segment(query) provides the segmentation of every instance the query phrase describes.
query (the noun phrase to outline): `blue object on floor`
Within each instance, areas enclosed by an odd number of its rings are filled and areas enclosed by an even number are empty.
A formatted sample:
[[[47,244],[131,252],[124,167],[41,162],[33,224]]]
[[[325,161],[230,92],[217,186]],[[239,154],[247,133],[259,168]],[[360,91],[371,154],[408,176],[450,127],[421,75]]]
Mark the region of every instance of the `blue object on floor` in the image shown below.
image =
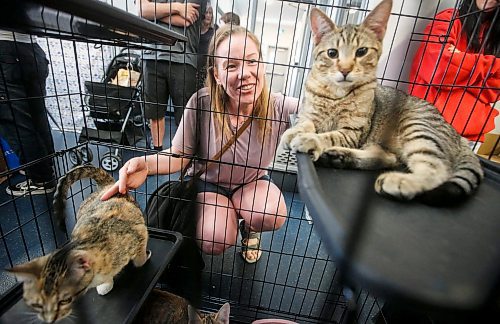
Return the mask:
[[[7,165],[9,169],[13,169],[18,167],[20,166],[20,162],[18,157],[14,152],[9,145],[7,141],[0,137],[0,144],[4,153],[4,155]]]

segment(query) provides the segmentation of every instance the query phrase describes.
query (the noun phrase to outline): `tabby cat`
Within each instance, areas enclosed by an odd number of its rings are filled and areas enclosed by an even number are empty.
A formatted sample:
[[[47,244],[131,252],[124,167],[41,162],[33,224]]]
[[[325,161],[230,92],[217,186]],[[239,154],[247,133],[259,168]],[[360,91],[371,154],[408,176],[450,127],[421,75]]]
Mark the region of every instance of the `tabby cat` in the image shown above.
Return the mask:
[[[382,173],[376,180],[375,189],[378,193],[402,200],[410,200],[417,197],[430,204],[446,204],[471,194],[479,185],[483,177],[483,172],[478,159],[468,146],[468,142],[458,134],[442,117],[436,108],[427,102],[392,88],[377,85],[376,70],[382,49],[382,42],[392,6],[392,0],[384,0],[375,7],[361,24],[338,27],[319,9],[311,9],[310,21],[314,42],[313,58],[314,62],[306,81],[304,95],[296,125],[285,132],[282,138],[282,146],[297,152],[311,153],[315,161],[339,168],[376,169],[388,168],[397,170]]]
[[[127,195],[117,196],[105,201],[100,201],[100,197],[108,187],[114,183],[114,179],[103,170],[92,166],[78,166],[59,179],[54,199],[54,213],[64,224],[64,210],[67,192],[73,183],[84,178],[93,178],[97,183],[99,188],[83,201],[77,213],[77,221],[71,235],[71,240],[63,247],[47,255],[9,269],[19,280],[23,281],[23,297],[26,303],[37,312],[40,319],[51,323],[69,315],[73,301],[90,288],[95,287],[100,295],[107,294],[113,288],[113,277],[117,274],[132,260],[136,268],[141,266],[150,258],[150,252],[146,250],[148,235],[142,212],[131,196]]]
[[[134,324],[167,324],[171,323],[186,324],[229,324],[230,306],[229,302],[224,304],[217,313],[201,314],[183,298],[174,294],[162,290],[154,289],[145,302],[143,307],[137,316]]]

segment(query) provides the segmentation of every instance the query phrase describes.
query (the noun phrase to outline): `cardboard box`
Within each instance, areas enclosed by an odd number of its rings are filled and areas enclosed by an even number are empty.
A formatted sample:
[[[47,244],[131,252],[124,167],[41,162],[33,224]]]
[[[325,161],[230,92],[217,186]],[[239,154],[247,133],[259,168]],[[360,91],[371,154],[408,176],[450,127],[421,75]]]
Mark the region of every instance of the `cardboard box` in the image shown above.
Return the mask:
[[[489,159],[498,163],[500,163],[500,134],[495,134],[489,133],[485,135],[485,140],[481,145],[478,150],[478,155],[484,158]]]

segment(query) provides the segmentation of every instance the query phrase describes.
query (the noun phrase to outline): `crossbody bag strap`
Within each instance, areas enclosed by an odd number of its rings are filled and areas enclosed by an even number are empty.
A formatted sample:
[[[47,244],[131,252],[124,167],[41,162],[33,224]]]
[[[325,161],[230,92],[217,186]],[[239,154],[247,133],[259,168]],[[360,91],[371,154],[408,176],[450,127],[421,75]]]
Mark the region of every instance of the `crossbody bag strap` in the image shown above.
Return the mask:
[[[214,155],[206,164],[205,167],[201,168],[193,177],[195,179],[200,177],[214,162],[219,160],[222,156],[236,141],[240,136],[248,127],[251,123],[253,118],[250,115],[245,121],[242,125],[242,126],[238,128],[236,132],[225,144],[221,149],[221,150]],[[187,172],[187,167],[186,170]]]

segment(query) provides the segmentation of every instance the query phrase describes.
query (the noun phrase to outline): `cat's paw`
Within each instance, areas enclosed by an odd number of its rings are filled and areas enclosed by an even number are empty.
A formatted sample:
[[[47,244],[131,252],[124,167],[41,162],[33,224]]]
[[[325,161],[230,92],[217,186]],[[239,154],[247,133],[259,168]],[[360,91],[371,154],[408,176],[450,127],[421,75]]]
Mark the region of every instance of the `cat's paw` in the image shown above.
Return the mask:
[[[352,163],[352,154],[351,150],[347,148],[337,147],[331,147],[324,150],[319,160],[320,164],[330,167],[338,168],[342,168],[351,167]]]
[[[113,281],[109,282],[107,282],[99,285],[96,287],[97,293],[100,295],[105,295],[109,293],[113,288],[114,284],[113,285]]]
[[[399,172],[388,172],[380,175],[377,179],[375,183],[375,188],[376,192],[382,195],[388,195],[400,200],[410,200],[414,198],[417,194],[421,193],[422,190],[415,181],[410,174]]]
[[[314,161],[317,161],[323,152],[323,146],[320,137],[315,133],[300,133],[291,141],[290,146],[292,151],[297,152],[307,153],[311,155]]]
[[[286,130],[281,137],[280,144],[281,147],[287,150],[291,149],[291,147],[290,145],[292,141],[297,135],[301,133],[297,128],[293,128],[293,127]]]

